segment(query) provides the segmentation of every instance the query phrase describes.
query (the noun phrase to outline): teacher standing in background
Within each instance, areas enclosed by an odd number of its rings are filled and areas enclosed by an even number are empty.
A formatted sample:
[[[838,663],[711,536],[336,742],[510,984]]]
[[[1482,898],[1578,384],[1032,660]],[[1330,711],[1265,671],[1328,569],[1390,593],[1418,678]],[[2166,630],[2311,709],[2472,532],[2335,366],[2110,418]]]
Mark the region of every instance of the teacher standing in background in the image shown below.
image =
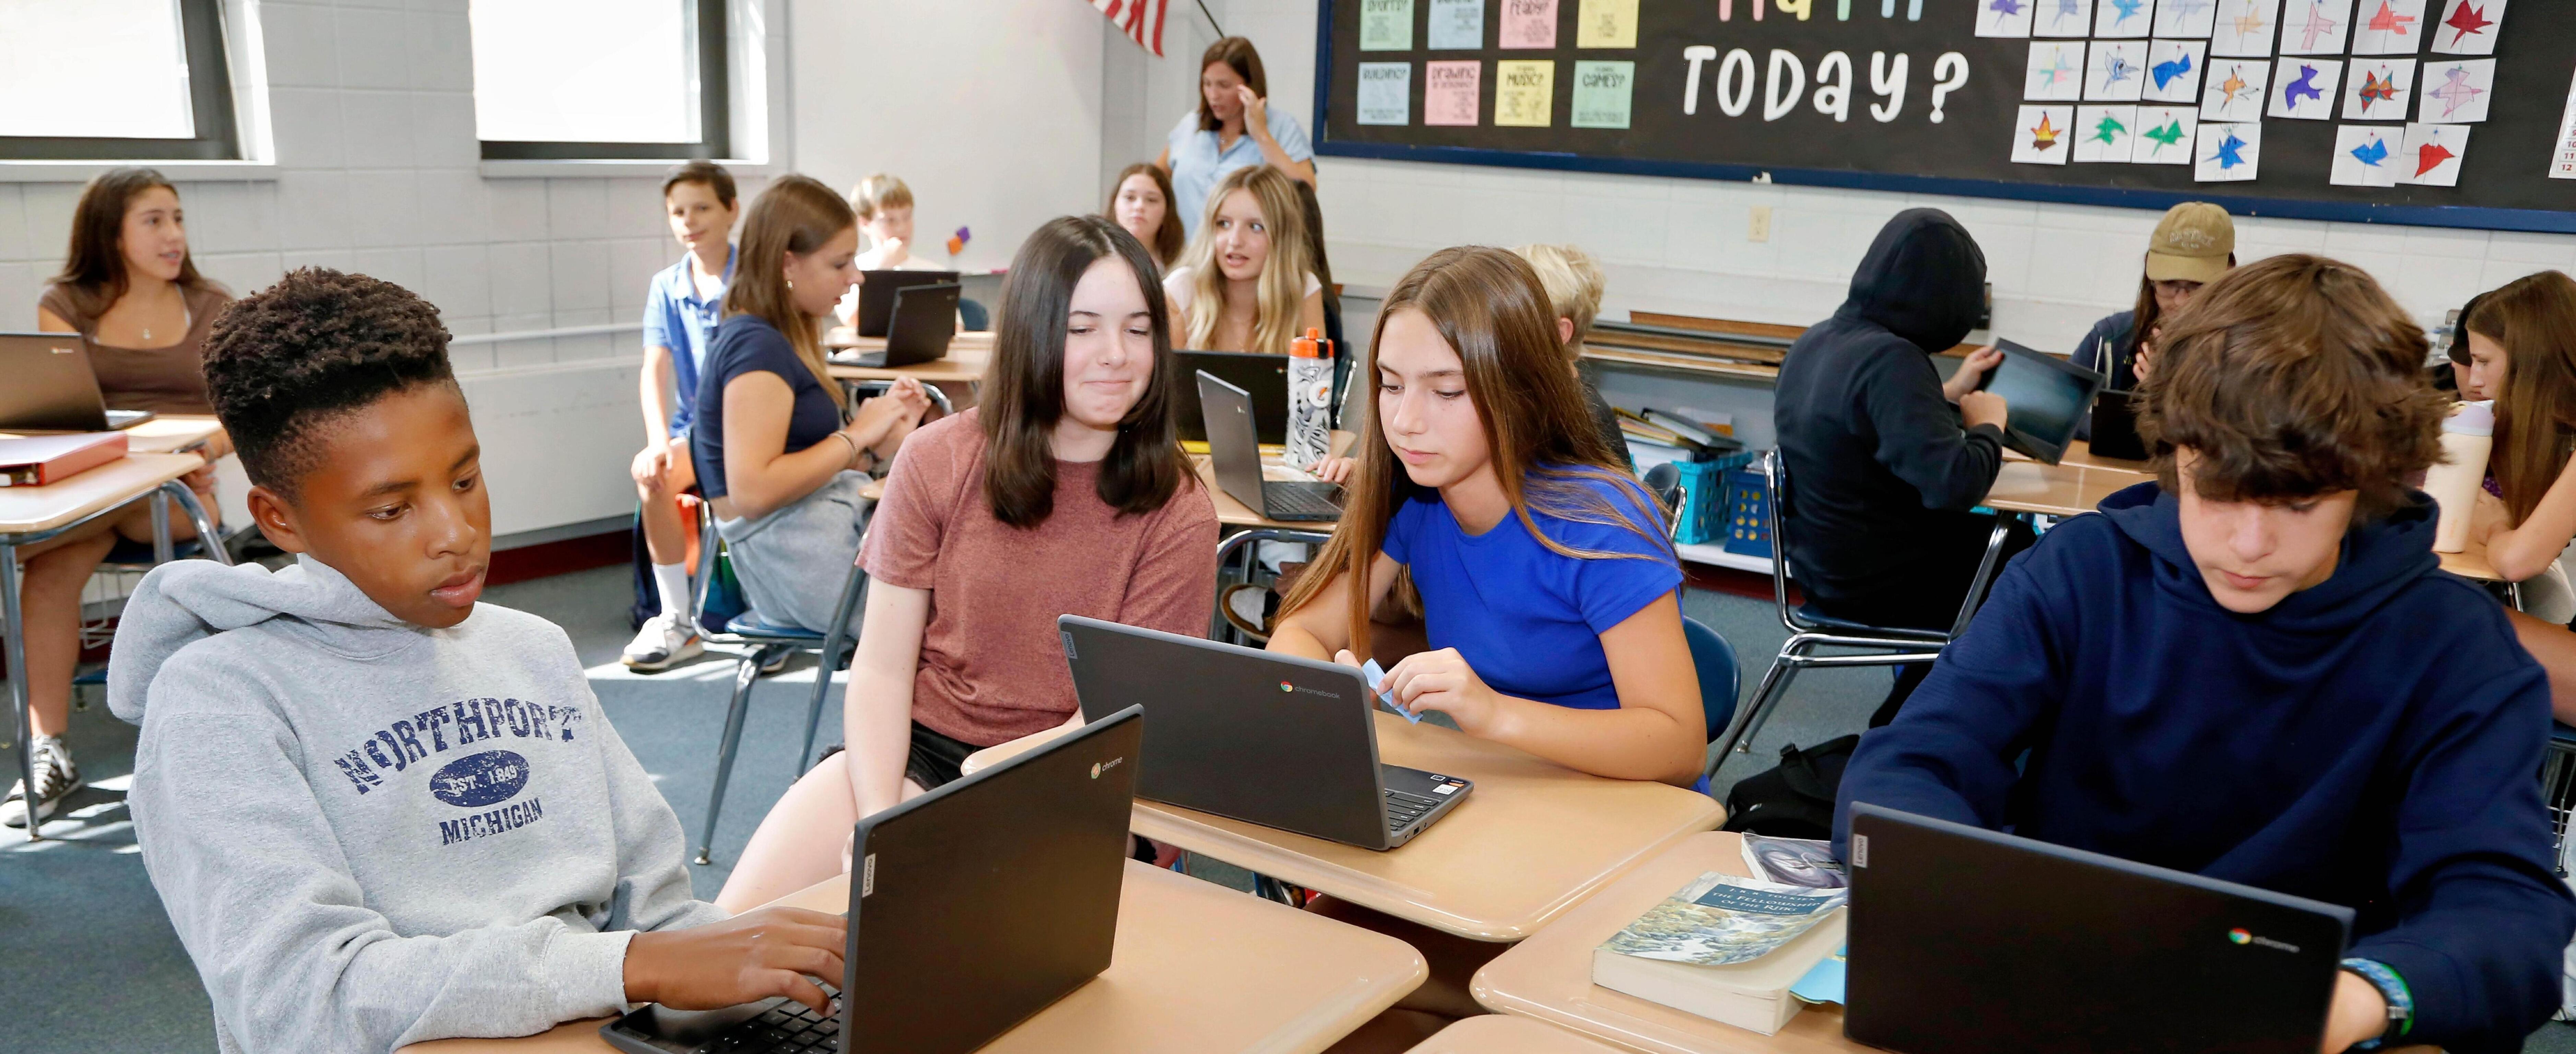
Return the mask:
[[[1208,195],[1219,180],[1235,170],[1257,164],[1270,164],[1293,178],[1313,185],[1316,177],[1307,132],[1289,114],[1268,110],[1266,77],[1257,51],[1245,37],[1225,37],[1212,44],[1202,56],[1200,105],[1182,118],[1167,136],[1167,147],[1155,164],[1170,174],[1175,196],[1174,206],[1191,237],[1195,237]]]

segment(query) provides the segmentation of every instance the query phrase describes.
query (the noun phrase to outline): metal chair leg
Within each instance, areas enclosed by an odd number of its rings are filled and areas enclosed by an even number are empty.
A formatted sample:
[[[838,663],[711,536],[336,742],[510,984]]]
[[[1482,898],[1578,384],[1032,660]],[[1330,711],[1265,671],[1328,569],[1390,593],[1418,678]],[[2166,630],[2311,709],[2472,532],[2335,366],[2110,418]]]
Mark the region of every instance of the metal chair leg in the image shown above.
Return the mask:
[[[818,658],[815,686],[811,696],[804,740],[799,753],[799,774],[811,767],[812,746],[817,736],[821,711],[834,673],[839,665],[842,645],[848,640],[848,626],[865,591],[865,572],[855,565],[845,582],[844,592],[836,605],[832,624],[827,632],[823,648]]]
[[[1804,636],[1794,636],[1787,641],[1771,666],[1767,669],[1755,695],[1738,720],[1733,723],[1718,761],[1721,766],[1728,755],[1749,752],[1749,744],[1771,712],[1785,696],[1789,684],[1804,666],[1809,643]]]
[[[712,838],[725,796],[731,770],[737,753],[751,688],[768,649],[762,646],[746,655],[739,664],[722,737],[716,773],[702,830],[701,846],[693,862],[700,865],[710,864]]]

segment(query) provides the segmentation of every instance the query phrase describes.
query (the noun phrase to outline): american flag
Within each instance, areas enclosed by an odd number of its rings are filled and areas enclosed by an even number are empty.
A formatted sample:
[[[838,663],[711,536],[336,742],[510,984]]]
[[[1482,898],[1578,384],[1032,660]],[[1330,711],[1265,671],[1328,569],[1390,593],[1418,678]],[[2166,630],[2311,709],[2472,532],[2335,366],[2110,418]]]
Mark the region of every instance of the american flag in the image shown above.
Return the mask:
[[[1158,57],[1162,57],[1162,33],[1169,0],[1088,0],[1092,6],[1120,28],[1138,45],[1146,48]]]

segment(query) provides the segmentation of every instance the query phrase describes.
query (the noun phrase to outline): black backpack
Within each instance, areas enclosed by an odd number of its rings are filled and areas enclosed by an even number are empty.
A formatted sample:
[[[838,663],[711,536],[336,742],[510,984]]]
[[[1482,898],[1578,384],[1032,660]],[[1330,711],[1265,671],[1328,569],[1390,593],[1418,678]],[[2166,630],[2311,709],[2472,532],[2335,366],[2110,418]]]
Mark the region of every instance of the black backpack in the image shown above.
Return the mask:
[[[1860,737],[1855,734],[1832,739],[1803,750],[1794,744],[1782,746],[1779,766],[1743,779],[1730,790],[1725,801],[1728,815],[1723,830],[1776,837],[1814,839],[1831,839],[1839,783]]]

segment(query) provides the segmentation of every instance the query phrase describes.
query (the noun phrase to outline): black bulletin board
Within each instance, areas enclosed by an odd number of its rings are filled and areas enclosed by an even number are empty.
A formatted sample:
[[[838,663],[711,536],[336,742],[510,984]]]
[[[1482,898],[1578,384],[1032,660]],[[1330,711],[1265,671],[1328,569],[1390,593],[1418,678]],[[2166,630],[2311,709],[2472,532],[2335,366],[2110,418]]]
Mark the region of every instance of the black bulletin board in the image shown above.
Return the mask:
[[[2011,162],[2031,40],[1975,36],[1976,0],[1810,0],[1804,20],[1758,0],[1640,0],[1634,49],[1576,48],[1580,0],[1557,0],[1555,49],[1499,49],[1501,6],[1522,0],[1484,0],[1483,47],[1473,50],[1429,50],[1430,0],[1411,0],[1410,50],[1360,50],[1362,5],[1390,0],[1325,0],[1319,6],[1316,152],[1326,155],[1737,180],[2162,209],[2183,200],[2214,200],[2239,215],[2510,230],[2576,233],[2576,179],[2549,179],[2576,68],[2576,19],[2561,0],[2514,0],[2496,31],[2497,72],[2487,121],[2474,125],[2457,186],[2345,187],[2328,181],[2338,125],[2362,122],[2265,118],[2258,180],[2197,183],[2193,166],[2118,164],[2027,165]],[[1589,60],[1632,61],[1635,74],[1628,129],[1571,127],[1576,63]],[[1496,127],[1497,61],[1550,59],[1555,65],[1551,119],[1547,127]],[[1479,121],[1471,127],[1425,124],[1425,62],[1480,61]],[[1410,63],[1409,122],[1401,126],[1357,123],[1357,79],[1363,63]],[[1683,111],[1694,45],[1723,55],[1741,48],[1753,62],[1749,107],[1729,117],[1717,97],[1723,59],[1699,61],[1695,114]],[[1850,58],[1849,117],[1839,121],[1815,107],[1825,57],[1837,51]],[[1794,58],[1804,97],[1775,118],[1765,118],[1777,51]],[[1967,80],[1942,98],[1940,121],[1931,119],[1935,70],[1946,52],[1965,59]],[[1873,89],[1873,57],[1906,57],[1901,99]],[[2419,43],[2419,95],[2438,55]],[[2428,0],[2425,23],[2438,23],[2448,0]],[[2365,122],[2388,129],[2393,144],[2404,122]],[[1919,21],[1904,17],[1909,2],[1923,8]]]

